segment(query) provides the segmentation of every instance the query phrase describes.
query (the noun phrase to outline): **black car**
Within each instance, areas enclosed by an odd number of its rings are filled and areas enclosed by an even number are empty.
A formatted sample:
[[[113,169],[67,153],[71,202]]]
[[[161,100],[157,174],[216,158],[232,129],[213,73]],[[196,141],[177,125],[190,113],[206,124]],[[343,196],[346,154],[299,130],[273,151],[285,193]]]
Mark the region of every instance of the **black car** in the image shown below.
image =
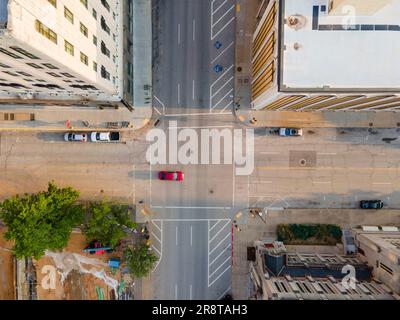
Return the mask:
[[[364,200],[360,201],[360,208],[363,209],[381,209],[383,206],[383,202],[380,200]]]

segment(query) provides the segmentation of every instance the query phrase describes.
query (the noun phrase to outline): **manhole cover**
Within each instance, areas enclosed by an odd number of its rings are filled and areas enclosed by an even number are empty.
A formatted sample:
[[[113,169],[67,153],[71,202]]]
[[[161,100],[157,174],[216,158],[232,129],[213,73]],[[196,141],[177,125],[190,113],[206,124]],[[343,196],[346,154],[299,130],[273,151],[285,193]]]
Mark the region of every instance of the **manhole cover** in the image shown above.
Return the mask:
[[[292,168],[314,168],[316,165],[316,151],[309,151],[291,150],[289,153],[289,166]]]
[[[214,192],[213,188],[212,190],[211,188],[209,191],[210,194],[213,194]]]

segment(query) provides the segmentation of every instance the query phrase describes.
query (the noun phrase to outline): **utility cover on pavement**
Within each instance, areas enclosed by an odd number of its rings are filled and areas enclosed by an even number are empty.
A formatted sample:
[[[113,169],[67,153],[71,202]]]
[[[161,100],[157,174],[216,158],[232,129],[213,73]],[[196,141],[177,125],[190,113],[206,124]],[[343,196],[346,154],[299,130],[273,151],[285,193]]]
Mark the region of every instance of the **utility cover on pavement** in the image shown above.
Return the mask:
[[[289,152],[289,164],[290,168],[314,168],[316,165],[316,152],[314,151],[294,151],[294,150]]]

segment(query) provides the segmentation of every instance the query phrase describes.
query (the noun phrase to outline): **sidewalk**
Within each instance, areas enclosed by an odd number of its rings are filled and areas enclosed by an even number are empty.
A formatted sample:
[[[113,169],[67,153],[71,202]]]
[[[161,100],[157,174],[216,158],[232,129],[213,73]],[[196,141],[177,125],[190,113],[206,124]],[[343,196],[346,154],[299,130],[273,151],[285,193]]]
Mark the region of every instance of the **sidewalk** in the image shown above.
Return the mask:
[[[153,112],[151,106],[138,108],[131,112],[126,107],[122,106],[117,109],[111,108],[100,109],[96,107],[41,106],[25,105],[0,105],[0,119],[4,119],[4,114],[14,114],[15,119],[22,114],[34,114],[35,120],[31,121],[20,121],[0,120],[0,131],[9,131],[13,130],[22,131],[64,131],[68,130],[67,121],[69,120],[71,130],[87,131],[106,130],[108,122],[130,122],[129,128],[122,130],[139,130],[149,123]],[[83,121],[87,122],[89,126],[85,126]]]
[[[235,117],[246,126],[255,127],[298,127],[302,128],[313,127],[338,127],[343,128],[347,127],[358,128],[368,127],[381,128],[387,128],[400,127],[400,112],[347,111],[329,112],[304,112],[282,111],[270,111],[264,110],[256,111],[251,109],[251,84],[252,38],[255,31],[257,22],[256,18],[261,1],[254,1],[238,0],[236,27],[236,61],[235,84],[235,105],[237,110],[234,110]],[[254,117],[257,121],[254,123],[250,122]]]

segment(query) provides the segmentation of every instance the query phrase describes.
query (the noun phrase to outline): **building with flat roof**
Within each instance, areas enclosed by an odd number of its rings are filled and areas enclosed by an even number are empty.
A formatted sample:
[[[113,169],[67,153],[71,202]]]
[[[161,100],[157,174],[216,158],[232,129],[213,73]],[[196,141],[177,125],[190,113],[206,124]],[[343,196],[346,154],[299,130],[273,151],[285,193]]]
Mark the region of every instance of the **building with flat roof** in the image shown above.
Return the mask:
[[[380,111],[385,110],[400,111],[400,62],[396,55],[400,50],[400,23],[398,17],[400,10],[400,0],[270,0],[253,36],[252,99],[252,108],[257,109],[295,111],[335,111],[339,110],[354,111]]]
[[[127,70],[124,75],[124,60],[128,58],[124,53],[124,36],[130,36],[128,26],[128,32],[124,32],[124,23],[132,23],[123,12],[123,8],[128,5],[122,0],[0,0],[0,98],[50,99],[102,101],[120,101],[124,99],[124,84],[127,89],[127,80],[122,77],[132,74]]]
[[[367,262],[373,268],[372,270],[373,276],[383,282],[395,292],[400,295],[400,232],[397,228],[381,227],[381,229],[374,231],[365,231],[369,229],[352,229],[360,258]]]
[[[371,268],[366,261],[362,261],[355,255],[343,255],[333,254],[288,252],[284,244],[279,242],[267,243],[263,241],[255,241],[256,257],[255,262],[250,262],[250,272],[257,299],[278,300],[390,300],[399,298],[392,290],[378,281],[372,278]],[[343,285],[342,280],[348,274],[349,266],[354,268],[356,279],[354,285]]]

